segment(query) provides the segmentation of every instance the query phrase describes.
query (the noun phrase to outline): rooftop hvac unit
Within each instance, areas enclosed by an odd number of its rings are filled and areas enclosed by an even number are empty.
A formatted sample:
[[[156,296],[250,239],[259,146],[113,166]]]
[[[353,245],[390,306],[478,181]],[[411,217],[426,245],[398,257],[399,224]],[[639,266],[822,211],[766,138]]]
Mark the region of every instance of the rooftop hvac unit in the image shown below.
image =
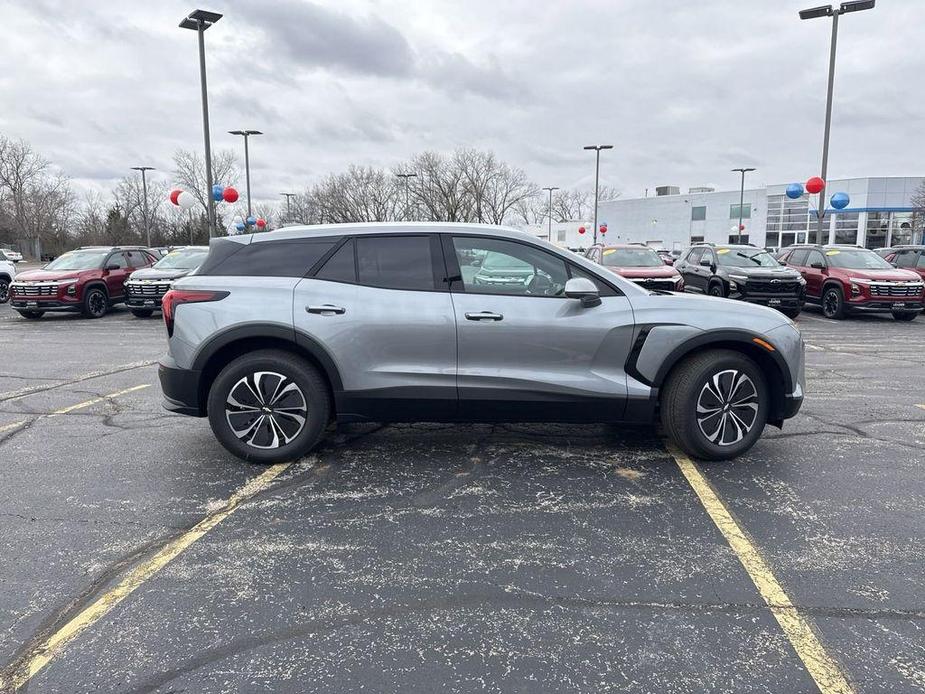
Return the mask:
[[[656,196],[679,195],[680,193],[680,188],[677,186],[659,186],[655,188]]]

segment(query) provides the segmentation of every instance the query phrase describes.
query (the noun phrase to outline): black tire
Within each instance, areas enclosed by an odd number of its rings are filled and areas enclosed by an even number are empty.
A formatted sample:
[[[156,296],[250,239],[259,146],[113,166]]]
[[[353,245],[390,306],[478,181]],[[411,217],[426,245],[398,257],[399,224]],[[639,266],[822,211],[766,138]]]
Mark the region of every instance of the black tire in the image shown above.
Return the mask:
[[[101,318],[107,313],[109,306],[109,300],[105,291],[101,287],[94,286],[85,290],[82,312],[83,316],[89,318]]]
[[[836,285],[829,285],[824,287],[821,299],[821,304],[823,315],[827,318],[836,320],[844,318],[845,314],[844,298],[843,293],[840,287]]]
[[[42,311],[20,310],[19,312],[21,316],[27,319],[34,320],[40,319],[45,313]]]
[[[272,464],[298,459],[317,446],[330,419],[331,397],[327,383],[315,367],[299,357],[280,350],[260,350],[235,359],[221,371],[211,386],[208,397],[208,416],[213,433],[225,449],[242,460],[265,464]],[[275,400],[275,409],[269,409],[270,398],[282,388],[290,392]],[[253,376],[260,372],[270,372],[257,381]],[[282,402],[291,413],[280,412]],[[301,424],[293,413],[298,413],[304,420]],[[261,392],[262,400],[255,397],[255,390]],[[233,394],[236,406],[228,400]],[[232,427],[232,422],[236,423],[237,432]],[[289,383],[297,387],[291,391]]]
[[[768,389],[761,369],[750,358],[736,351],[716,349],[699,353],[684,360],[673,370],[662,393],[660,407],[662,424],[669,439],[673,444],[692,457],[708,460],[727,460],[747,452],[760,437],[767,420],[769,401]],[[711,410],[715,400],[718,414],[698,417],[698,407],[702,405],[705,411]],[[720,394],[726,397],[725,403],[715,396],[714,377],[718,377]],[[715,425],[717,430],[712,441],[709,435]],[[750,403],[729,407],[727,403],[746,403]],[[748,380],[740,380],[744,374]]]
[[[8,302],[10,297],[9,288],[9,282],[5,279],[0,279],[0,304],[4,304]]]
[[[712,282],[709,286],[708,291],[709,296],[721,297],[725,297],[726,295],[723,284],[720,282]]]
[[[791,308],[780,309],[782,313],[791,319],[795,319],[799,316],[801,312],[801,307]]]
[[[911,321],[915,319],[920,313],[916,311],[893,311],[892,314],[893,318],[898,321]]]
[[[153,309],[130,309],[133,315],[138,318],[150,318],[153,313]]]

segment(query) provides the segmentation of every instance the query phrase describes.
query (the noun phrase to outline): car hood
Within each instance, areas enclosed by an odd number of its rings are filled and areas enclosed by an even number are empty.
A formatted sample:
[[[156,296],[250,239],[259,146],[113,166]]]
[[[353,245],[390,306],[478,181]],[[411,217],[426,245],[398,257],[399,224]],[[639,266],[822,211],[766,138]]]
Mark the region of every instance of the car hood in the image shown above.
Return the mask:
[[[612,271],[624,277],[632,279],[637,278],[676,278],[679,274],[677,270],[671,266],[662,265],[657,267],[627,267],[605,266]]]
[[[137,270],[131,274],[129,279],[134,280],[173,280],[185,276],[191,272],[191,269],[168,269],[146,268]]]
[[[920,281],[923,279],[916,273],[908,270],[898,269],[867,270],[855,269],[837,268],[840,272],[852,277],[871,280],[892,281]]]
[[[631,297],[636,324],[688,325],[698,330],[745,330],[760,334],[784,324],[793,324],[790,320],[776,309],[736,300],[685,293],[654,294]]]
[[[57,280],[78,279],[84,271],[67,271],[32,270],[17,274],[17,281],[48,281]]]
[[[750,278],[763,279],[795,279],[801,275],[797,270],[782,266],[778,268],[768,267],[728,267],[724,268],[729,275],[735,274],[744,275]]]

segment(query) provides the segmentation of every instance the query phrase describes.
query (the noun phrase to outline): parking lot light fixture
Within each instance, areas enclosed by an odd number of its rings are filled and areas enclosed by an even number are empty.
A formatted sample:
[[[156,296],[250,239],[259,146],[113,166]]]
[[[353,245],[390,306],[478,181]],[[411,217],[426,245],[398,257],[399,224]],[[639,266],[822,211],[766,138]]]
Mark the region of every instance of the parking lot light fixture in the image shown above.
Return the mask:
[[[751,167],[747,167],[745,168],[735,168],[731,170],[734,172],[741,172],[740,198],[739,211],[739,216],[737,230],[737,243],[741,243],[741,233],[743,225],[744,186],[745,174],[757,170]]]
[[[146,181],[146,172],[150,170],[155,170],[154,167],[146,166],[136,166],[130,168],[141,172],[143,189],[143,221],[146,238],[146,244],[150,249],[151,243],[148,213],[148,203]]]
[[[557,187],[543,187],[542,189],[548,192],[549,196],[548,213],[548,235],[547,240],[552,243],[552,236],[551,232],[552,222],[552,202],[553,192],[560,189]]]
[[[203,121],[206,179],[206,196],[210,237],[214,236],[216,224],[215,205],[212,197],[213,177],[212,167],[206,73],[204,32],[219,20],[223,15],[218,13],[197,9],[181,21],[178,27],[197,31],[198,37],[201,90]]]
[[[613,149],[613,145],[589,145],[582,148],[586,150],[594,150],[596,153],[595,180],[594,211],[593,243],[597,244],[598,226],[598,208],[599,186],[599,174],[600,154],[601,150],[606,150]]]
[[[296,193],[288,192],[281,192],[280,195],[286,197],[287,213],[287,222],[291,222],[291,198],[296,196]]]
[[[827,89],[826,107],[823,142],[822,162],[820,176],[823,181],[827,181],[827,170],[834,78],[838,25],[838,20],[840,15],[874,8],[876,0],[853,0],[843,3],[837,8],[830,6],[819,6],[799,11],[800,20],[805,20],[831,16],[832,20]],[[819,193],[819,203],[817,213],[817,243],[824,243],[823,231],[825,206],[825,186]]]
[[[246,191],[247,197],[247,217],[252,217],[251,191],[249,165],[249,147],[248,145],[249,137],[253,135],[262,135],[262,131],[247,130],[238,130],[228,131],[230,134],[243,136],[244,140],[245,158]]]

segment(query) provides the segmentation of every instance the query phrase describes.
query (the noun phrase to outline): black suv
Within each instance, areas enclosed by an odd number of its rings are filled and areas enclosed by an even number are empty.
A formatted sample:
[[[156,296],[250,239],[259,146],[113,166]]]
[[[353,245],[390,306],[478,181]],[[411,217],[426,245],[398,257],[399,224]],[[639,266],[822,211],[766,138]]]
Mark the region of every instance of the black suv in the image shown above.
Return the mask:
[[[806,299],[806,282],[798,271],[785,267],[765,250],[749,245],[735,245],[715,246],[711,244],[700,244],[692,247],[676,262],[676,268],[682,275],[686,291],[736,299],[777,308],[790,318],[795,318],[801,311]]]

